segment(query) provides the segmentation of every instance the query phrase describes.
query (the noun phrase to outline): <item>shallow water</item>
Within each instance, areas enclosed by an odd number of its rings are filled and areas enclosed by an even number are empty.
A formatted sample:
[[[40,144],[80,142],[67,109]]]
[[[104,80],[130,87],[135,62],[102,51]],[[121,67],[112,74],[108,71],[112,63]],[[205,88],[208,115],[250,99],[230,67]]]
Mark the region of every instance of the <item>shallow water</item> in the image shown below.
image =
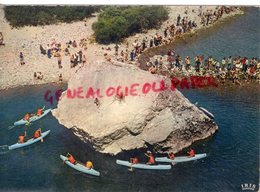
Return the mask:
[[[0,155],[0,191],[26,191],[30,190],[55,191],[157,191],[241,191],[241,184],[250,183],[258,185],[259,181],[259,106],[260,102],[259,93],[259,86],[245,86],[234,88],[222,88],[184,91],[183,93],[193,103],[197,102],[215,115],[215,119],[220,129],[213,137],[195,144],[194,148],[197,153],[209,153],[208,157],[201,160],[175,165],[170,171],[151,171],[137,170],[130,172],[125,168],[115,164],[116,157],[112,157],[94,152],[88,145],[81,142],[65,128],[50,114],[33,124],[28,130],[28,134],[32,135],[34,130],[40,126],[45,130],[51,129],[50,135],[45,138],[43,143],[38,143],[27,148],[19,149]],[[251,8],[245,15],[234,18],[220,29],[212,29],[215,33],[206,34],[194,40],[190,45],[181,45],[176,49],[184,55],[192,53],[196,54],[195,50],[206,55],[215,53],[220,58],[224,55],[238,55],[259,56],[259,31],[259,20],[257,26],[255,18],[259,18],[259,11]],[[10,145],[16,142],[18,135],[26,129],[22,126],[9,130],[8,126],[28,112],[44,104],[48,108],[52,106],[44,100],[44,93],[48,90],[60,89],[61,85],[45,85],[19,88],[1,92],[0,97],[0,145]],[[94,162],[95,168],[101,172],[101,177],[86,176],[63,164],[59,158],[59,154],[64,154],[68,152],[73,153],[76,158],[83,162],[90,160]],[[118,158],[127,158],[125,154],[121,154]],[[144,159],[140,152],[139,156]],[[240,30],[242,25],[244,30]]]

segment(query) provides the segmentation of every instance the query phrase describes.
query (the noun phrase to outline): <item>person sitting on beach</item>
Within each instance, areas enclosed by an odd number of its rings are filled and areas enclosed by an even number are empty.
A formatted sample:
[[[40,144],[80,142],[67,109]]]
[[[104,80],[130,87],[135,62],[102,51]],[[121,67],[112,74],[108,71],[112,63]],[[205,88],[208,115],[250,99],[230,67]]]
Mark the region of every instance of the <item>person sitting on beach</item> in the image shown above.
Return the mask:
[[[91,161],[87,161],[86,163],[86,167],[89,169],[93,169],[94,167],[92,162]]]
[[[147,151],[147,153],[145,154],[149,159],[147,163],[148,164],[154,164],[155,162],[155,160],[153,154],[152,155],[151,151]]]
[[[75,40],[72,42],[72,46],[75,48],[77,48],[77,44]]]
[[[28,113],[24,116],[23,120],[30,122],[29,121],[30,117],[30,113]]]
[[[172,152],[168,155],[169,157],[169,158],[173,160],[175,157],[174,153]]]
[[[41,54],[46,55],[46,51],[41,44],[40,47]]]
[[[18,143],[24,143],[25,142],[26,132],[25,130],[24,135],[20,135],[18,138]]]
[[[43,109],[42,108],[38,108],[37,111],[36,115],[39,116],[41,116],[43,113]]]
[[[195,151],[192,149],[190,149],[189,153],[188,151],[189,157],[194,157],[195,155]]]
[[[34,137],[33,138],[35,139],[40,137],[41,135],[41,128],[37,129],[34,133]]]
[[[155,74],[156,72],[156,68],[153,64],[153,66],[149,68],[149,72],[152,74]]]
[[[73,156],[72,155],[68,153],[66,156],[68,159],[65,161],[68,161],[73,164],[75,165],[77,163]]]
[[[34,78],[38,80],[42,80],[43,78],[43,74],[40,72],[34,72]]]

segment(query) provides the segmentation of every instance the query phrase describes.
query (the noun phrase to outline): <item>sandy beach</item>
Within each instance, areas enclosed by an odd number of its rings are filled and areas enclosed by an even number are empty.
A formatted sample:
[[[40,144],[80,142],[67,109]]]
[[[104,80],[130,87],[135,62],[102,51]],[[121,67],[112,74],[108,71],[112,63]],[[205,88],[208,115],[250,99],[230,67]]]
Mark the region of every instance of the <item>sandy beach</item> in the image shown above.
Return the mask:
[[[80,40],[84,38],[87,39],[87,49],[85,50],[79,46],[75,48],[72,47],[68,50],[73,54],[81,50],[86,57],[86,63],[83,67],[87,67],[88,63],[104,59],[104,54],[107,53],[112,59],[116,59],[114,53],[115,44],[112,44],[104,46],[93,42],[93,34],[92,25],[97,19],[97,14],[94,15],[86,21],[75,22],[67,24],[63,23],[55,25],[41,26],[34,26],[12,29],[4,17],[3,5],[0,8],[0,30],[3,34],[5,46],[0,46],[0,89],[5,89],[19,86],[41,84],[55,82],[59,83],[59,75],[62,74],[63,82],[66,82],[83,66],[79,65],[73,68],[70,67],[70,56],[65,56],[64,51],[67,42],[75,40],[79,45]],[[159,30],[154,29],[149,30],[145,33],[139,33],[125,39],[124,43],[120,44],[119,52],[126,49],[131,50],[133,46],[133,42],[136,40],[141,42],[144,37],[151,38],[157,33],[162,34],[165,27],[172,23],[176,23],[177,17],[180,13],[181,16],[186,16],[197,24],[197,27],[192,31],[193,33],[204,26],[200,22],[200,17],[198,16],[200,7],[198,6],[169,6],[169,19],[163,23]],[[56,57],[49,58],[45,55],[41,54],[40,49],[41,44],[45,50],[49,43],[54,40],[57,43],[61,43],[62,52],[61,56],[62,60],[62,68],[60,69],[58,65],[58,58]],[[239,14],[243,14],[243,11],[238,9],[228,14],[224,14],[217,22],[222,21],[226,18]],[[41,72],[43,76],[42,80],[34,79],[34,73],[36,72]],[[25,65],[21,65],[19,55],[21,51],[23,53]],[[202,10],[205,11],[208,9],[214,9],[218,6],[202,6]],[[111,51],[106,50],[110,47]],[[215,24],[211,24],[206,27],[214,25]],[[128,42],[128,48],[126,42]]]

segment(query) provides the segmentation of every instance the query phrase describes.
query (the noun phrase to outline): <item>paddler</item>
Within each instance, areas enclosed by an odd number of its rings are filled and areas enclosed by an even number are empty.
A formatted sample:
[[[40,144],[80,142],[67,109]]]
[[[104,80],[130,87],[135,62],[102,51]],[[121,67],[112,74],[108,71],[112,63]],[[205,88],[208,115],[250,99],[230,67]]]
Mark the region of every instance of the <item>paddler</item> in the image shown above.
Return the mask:
[[[34,133],[34,137],[33,138],[35,139],[40,137],[41,135],[41,128],[37,129]]]
[[[36,115],[39,116],[41,116],[43,113],[43,108],[38,108],[37,111]]]
[[[25,142],[26,132],[25,130],[24,135],[20,135],[18,138],[18,143],[24,143]]]
[[[29,122],[30,117],[30,113],[28,113],[24,116],[23,120],[24,118],[24,120]]]
[[[130,158],[131,168],[130,167],[129,171],[133,171],[133,167],[132,166],[133,164],[137,164],[139,161],[137,157],[133,157],[135,158]]]
[[[147,151],[147,153],[145,154],[149,159],[147,163],[148,164],[154,164],[155,162],[155,160],[153,154],[152,155],[151,151]]]
[[[69,159],[65,160],[65,161],[69,161],[71,163],[75,165],[77,163],[73,156],[72,155],[68,153],[66,157]]]
[[[87,161],[86,163],[86,167],[89,169],[93,169],[94,167],[92,162],[91,161]]]
[[[189,157],[194,157],[195,155],[195,151],[192,149],[190,149],[189,153],[188,151]]]
[[[175,157],[174,153],[172,151],[169,155],[168,153],[168,157],[173,160]]]
[[[137,157],[133,157],[135,158],[130,158],[130,162],[133,164],[137,164],[139,161]]]

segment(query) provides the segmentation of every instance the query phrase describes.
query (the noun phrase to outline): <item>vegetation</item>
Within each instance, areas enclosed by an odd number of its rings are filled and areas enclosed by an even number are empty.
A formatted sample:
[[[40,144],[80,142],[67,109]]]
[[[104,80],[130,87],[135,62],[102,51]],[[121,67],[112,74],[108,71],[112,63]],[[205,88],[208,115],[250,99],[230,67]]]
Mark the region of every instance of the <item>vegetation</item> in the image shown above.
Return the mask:
[[[5,14],[5,16],[10,25],[14,27],[20,27],[28,25],[34,25],[32,26],[41,25],[45,25],[52,24],[60,22],[70,22],[75,21],[82,20],[86,17],[92,16],[91,15],[91,14],[99,10],[101,6],[7,6],[4,8]]]
[[[99,16],[97,22],[93,24],[93,28],[95,32],[96,41],[100,43],[104,43],[117,42],[121,40],[125,37],[129,36],[134,33],[157,27],[159,27],[162,22],[168,18],[168,11],[165,7],[161,6],[135,6],[121,7],[109,6],[111,7],[106,7],[103,11]]]

